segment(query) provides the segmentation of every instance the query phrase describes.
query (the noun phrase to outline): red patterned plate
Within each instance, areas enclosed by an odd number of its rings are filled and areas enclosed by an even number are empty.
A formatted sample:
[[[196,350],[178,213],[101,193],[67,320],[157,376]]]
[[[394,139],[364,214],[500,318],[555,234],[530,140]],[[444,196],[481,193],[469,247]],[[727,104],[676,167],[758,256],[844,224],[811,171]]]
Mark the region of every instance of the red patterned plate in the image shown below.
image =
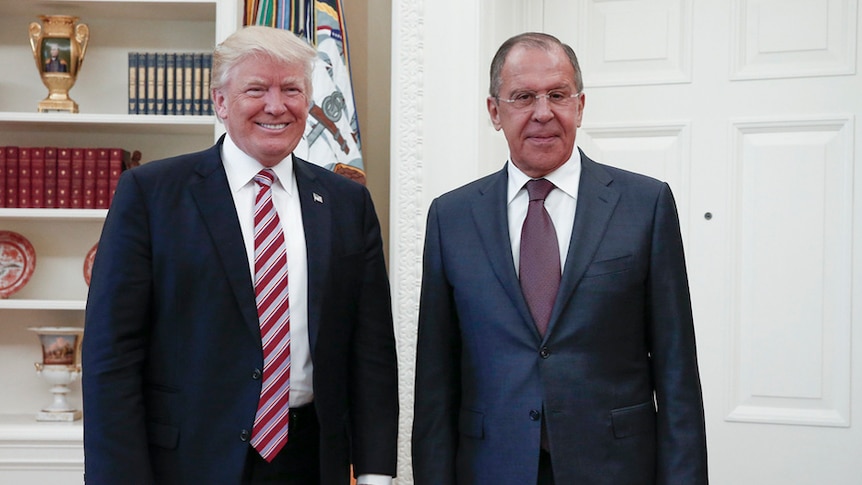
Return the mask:
[[[36,265],[36,255],[32,244],[22,235],[12,231],[0,230],[0,298],[7,298],[25,286],[31,277]]]
[[[89,286],[91,279],[93,264],[98,245],[98,242],[89,250],[84,260],[83,273],[86,284]]]

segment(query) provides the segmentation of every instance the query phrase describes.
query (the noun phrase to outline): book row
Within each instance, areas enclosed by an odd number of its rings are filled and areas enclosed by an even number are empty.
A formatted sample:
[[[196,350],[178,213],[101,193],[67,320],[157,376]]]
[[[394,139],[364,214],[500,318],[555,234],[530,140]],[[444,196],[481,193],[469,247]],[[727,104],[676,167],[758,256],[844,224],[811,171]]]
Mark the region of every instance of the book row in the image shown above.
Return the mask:
[[[52,147],[34,147],[0,146],[0,207],[17,208],[108,209],[121,172],[140,163],[140,151],[130,152],[120,148]]]
[[[210,100],[210,73],[213,56],[209,53],[162,53],[128,52],[129,77],[129,93],[128,114],[180,115],[212,115],[213,111]]]

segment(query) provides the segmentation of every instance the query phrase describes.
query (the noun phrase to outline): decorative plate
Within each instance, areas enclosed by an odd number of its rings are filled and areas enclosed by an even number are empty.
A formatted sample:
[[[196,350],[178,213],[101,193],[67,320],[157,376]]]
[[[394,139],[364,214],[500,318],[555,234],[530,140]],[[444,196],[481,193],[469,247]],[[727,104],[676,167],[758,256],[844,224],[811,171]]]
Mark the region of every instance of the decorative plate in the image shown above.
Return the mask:
[[[93,264],[98,246],[97,242],[88,252],[85,257],[83,269],[83,274],[86,283],[89,287],[91,279]]]
[[[31,277],[35,268],[36,260],[35,250],[30,242],[22,235],[12,231],[0,230],[0,298],[7,298],[25,286]]]

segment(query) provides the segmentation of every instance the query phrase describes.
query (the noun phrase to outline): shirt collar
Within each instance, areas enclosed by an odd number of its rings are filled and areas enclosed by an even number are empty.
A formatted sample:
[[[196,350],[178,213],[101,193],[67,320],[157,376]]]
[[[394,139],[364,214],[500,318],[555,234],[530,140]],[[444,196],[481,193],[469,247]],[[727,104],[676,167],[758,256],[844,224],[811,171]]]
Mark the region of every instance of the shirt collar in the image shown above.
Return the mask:
[[[231,138],[229,134],[226,134],[221,150],[222,158],[231,191],[235,193],[253,181],[254,176],[265,167],[256,160],[241,150]],[[290,194],[293,184],[286,182],[293,178],[293,157],[292,152],[280,162],[271,168],[277,176],[276,184],[280,184],[282,188]]]
[[[543,177],[552,182],[558,188],[574,199],[577,199],[577,195],[581,170],[581,156],[579,148],[575,147],[569,160],[552,172]],[[507,203],[511,203],[518,193],[531,178],[525,174],[512,163],[510,158],[507,164],[508,184]]]

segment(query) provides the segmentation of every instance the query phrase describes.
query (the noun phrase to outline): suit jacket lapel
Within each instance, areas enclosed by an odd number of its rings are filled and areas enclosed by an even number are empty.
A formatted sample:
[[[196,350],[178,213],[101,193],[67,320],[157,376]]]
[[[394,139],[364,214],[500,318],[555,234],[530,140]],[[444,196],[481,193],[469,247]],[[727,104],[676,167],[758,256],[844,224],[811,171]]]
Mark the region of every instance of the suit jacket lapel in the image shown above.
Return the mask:
[[[512,257],[512,249],[510,244],[507,211],[507,190],[508,176],[505,165],[502,170],[488,178],[486,184],[480,186],[479,191],[480,196],[472,206],[473,217],[481,240],[482,246],[486,251],[494,272],[507,294],[518,310],[522,318],[538,337],[537,331],[522,292]]]
[[[321,313],[327,275],[330,269],[331,237],[332,214],[330,205],[326,201],[331,200],[327,190],[319,181],[312,171],[308,169],[304,160],[294,157],[294,172],[298,188],[307,249],[308,329],[311,353],[313,358],[319,332]]]
[[[197,165],[197,172],[201,179],[190,185],[190,190],[196,202],[201,215],[207,226],[218,256],[247,325],[254,335],[259,336],[260,331],[253,287],[246,250],[230,189],[220,156],[221,140],[207,152]],[[232,222],[226,224],[226,216]]]
[[[579,186],[576,212],[570,245],[558,295],[551,318],[547,335],[550,335],[557,320],[567,304],[593,258],[604,235],[606,227],[612,215],[620,196],[616,190],[609,187],[613,179],[608,172],[581,152],[582,168]]]

